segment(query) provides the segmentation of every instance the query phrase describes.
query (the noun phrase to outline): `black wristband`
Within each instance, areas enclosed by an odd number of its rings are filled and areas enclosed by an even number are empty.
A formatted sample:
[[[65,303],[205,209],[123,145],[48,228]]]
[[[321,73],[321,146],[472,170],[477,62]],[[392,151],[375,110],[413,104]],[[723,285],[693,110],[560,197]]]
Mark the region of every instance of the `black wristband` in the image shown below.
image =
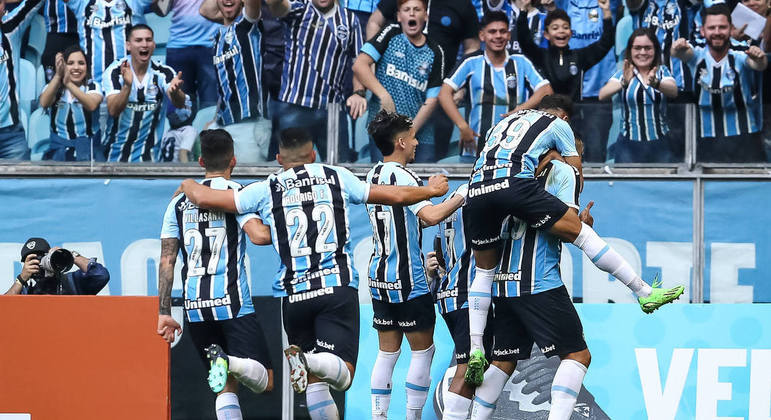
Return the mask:
[[[353,93],[360,96],[364,98],[366,98],[366,90],[364,89],[358,89],[360,90],[355,90]]]
[[[27,281],[24,281],[21,276],[21,274],[19,274],[16,279],[23,285],[21,286],[27,287]]]

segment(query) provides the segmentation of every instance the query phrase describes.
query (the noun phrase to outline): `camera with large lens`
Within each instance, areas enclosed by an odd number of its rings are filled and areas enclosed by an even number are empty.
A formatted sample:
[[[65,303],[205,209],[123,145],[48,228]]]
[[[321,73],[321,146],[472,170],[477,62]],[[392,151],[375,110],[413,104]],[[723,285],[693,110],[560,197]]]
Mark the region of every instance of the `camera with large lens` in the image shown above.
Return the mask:
[[[49,277],[60,274],[71,269],[74,263],[74,258],[71,252],[65,249],[60,248],[58,249],[53,249],[47,252],[40,260],[40,266],[46,277]]]

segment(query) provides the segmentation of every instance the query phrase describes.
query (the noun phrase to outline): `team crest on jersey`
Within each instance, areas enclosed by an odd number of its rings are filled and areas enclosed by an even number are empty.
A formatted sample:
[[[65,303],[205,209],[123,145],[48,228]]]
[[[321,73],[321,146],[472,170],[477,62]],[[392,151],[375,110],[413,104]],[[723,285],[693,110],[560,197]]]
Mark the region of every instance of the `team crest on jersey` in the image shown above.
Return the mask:
[[[589,19],[593,22],[597,22],[599,19],[599,13],[597,9],[591,9],[588,13],[588,15]]]
[[[424,62],[419,65],[417,70],[420,75],[422,76],[426,76],[428,72],[429,64],[430,63]]]
[[[224,39],[227,44],[232,44],[234,37],[234,33],[231,26],[231,28],[227,31],[226,32],[224,36]]]
[[[126,2],[125,4],[124,0],[117,0],[114,6],[117,11],[125,11],[126,7]]]
[[[574,76],[578,74],[578,68],[576,64],[576,63],[571,62],[569,68],[569,70],[570,74]]]
[[[735,79],[736,73],[731,69],[727,69],[725,73],[725,77],[729,80],[732,81]]]
[[[508,75],[506,79],[506,84],[509,89],[512,89],[516,87],[517,79],[517,78],[516,74],[510,74],[512,75]]]
[[[158,89],[156,85],[154,84],[152,84],[148,86],[146,90],[146,96],[151,97],[155,97],[158,93]]]
[[[344,42],[348,39],[349,35],[349,30],[347,26],[341,24],[337,26],[336,31],[336,35],[338,39],[342,42]]]

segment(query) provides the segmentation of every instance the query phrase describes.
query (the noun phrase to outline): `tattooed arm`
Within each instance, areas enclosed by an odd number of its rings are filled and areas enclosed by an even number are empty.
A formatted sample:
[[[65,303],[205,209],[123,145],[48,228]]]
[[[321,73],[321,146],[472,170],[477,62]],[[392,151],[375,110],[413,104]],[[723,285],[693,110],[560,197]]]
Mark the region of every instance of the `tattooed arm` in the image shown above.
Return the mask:
[[[161,244],[161,260],[159,270],[159,282],[158,286],[159,298],[159,312],[157,333],[163,337],[169,343],[173,343],[175,336],[175,332],[181,334],[181,326],[171,317],[171,291],[174,278],[174,268],[179,248],[179,240],[176,238],[163,238]]]

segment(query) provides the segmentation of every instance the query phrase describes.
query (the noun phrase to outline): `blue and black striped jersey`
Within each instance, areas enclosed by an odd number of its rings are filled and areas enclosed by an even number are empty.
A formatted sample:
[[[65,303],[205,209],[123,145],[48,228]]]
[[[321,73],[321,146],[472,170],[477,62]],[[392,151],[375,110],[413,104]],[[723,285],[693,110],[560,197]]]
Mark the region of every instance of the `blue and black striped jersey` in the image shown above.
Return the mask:
[[[245,270],[245,235],[241,227],[256,215],[235,215],[224,212],[198,208],[182,194],[172,199],[165,212],[161,237],[178,239],[183,259],[182,273],[184,306],[188,321],[192,322],[225,320],[240,317],[254,312],[250,289]],[[204,179],[201,184],[220,190],[237,190],[241,188],[240,184],[221,177]]]
[[[643,77],[635,68],[634,75],[627,87],[622,89],[617,95],[620,97],[622,106],[622,133],[627,139],[635,141],[646,141],[659,140],[668,133],[669,129],[666,122],[667,102],[666,96],[660,91],[648,85],[647,80],[643,81]],[[656,77],[661,81],[667,79],[674,80],[668,68],[664,66],[659,66],[656,72]],[[622,84],[623,79],[623,70],[619,70],[610,78]]]
[[[74,14],[62,0],[45,0],[44,7],[40,10],[44,18],[46,28],[48,33],[77,33],[77,20]]]
[[[41,6],[43,0],[25,0],[12,10],[5,13],[0,24],[0,128],[9,127],[20,123],[19,108],[19,98],[18,94],[19,72],[18,66],[21,58],[20,52],[22,35],[35,13]]]
[[[151,4],[151,0],[68,0],[67,4],[78,19],[78,32],[80,39],[80,46],[85,51],[90,73],[93,79],[98,83],[102,82],[103,73],[107,67],[115,61],[121,59],[127,55],[126,44],[129,29],[133,23],[144,23],[144,11]]]
[[[575,137],[568,123],[552,114],[536,110],[523,110],[506,117],[488,132],[483,150],[476,162],[471,177],[471,184],[479,182],[511,177],[524,178],[533,178],[540,156],[550,149],[557,149],[562,156],[578,156],[575,145]]]
[[[687,63],[694,80],[694,90],[697,102],[700,127],[699,137],[716,137],[741,135],[758,132],[762,127],[762,72],[753,70],[748,64],[748,56],[743,52],[729,49],[728,55],[716,63],[706,47],[695,47],[693,56]]]
[[[57,92],[55,101],[50,108],[51,120],[51,132],[56,134],[60,137],[71,140],[80,137],[92,137],[98,130],[98,118],[97,111],[86,111],[78,100],[67,88],[63,87]],[[95,82],[89,81],[86,85],[80,86],[80,90],[87,94],[101,94],[99,87]]]
[[[151,161],[158,155],[158,150],[163,131],[165,118],[165,102],[164,98],[167,94],[168,87],[175,75],[172,68],[152,60],[141,83],[135,73],[126,109],[117,117],[109,116],[103,142],[107,150],[107,160],[113,162],[128,162]],[[110,65],[106,70],[102,84],[105,97],[119,93],[123,85],[120,65],[127,59],[131,65],[130,57],[117,61]]]
[[[395,303],[405,302],[430,292],[427,284],[421,247],[422,241],[422,229],[417,215],[420,210],[431,203],[427,200],[408,206],[366,205],[373,231],[373,237],[375,248],[369,264],[369,285],[373,299]],[[379,162],[368,172],[367,181],[371,184],[411,186],[422,186],[422,181],[414,172],[395,162]]]
[[[436,294],[436,302],[440,313],[445,314],[460,309],[468,307],[468,290],[473,280],[475,269],[475,262],[470,245],[470,240],[466,236],[464,227],[465,225],[463,208],[460,207],[450,216],[439,224],[439,234],[441,238],[442,250],[447,271],[446,277],[442,279]]]
[[[214,39],[214,54],[213,61],[217,76],[219,97],[218,110],[218,124],[227,125],[239,122],[246,119],[262,116],[262,103],[261,84],[262,86],[260,43],[262,38],[257,21],[252,22],[243,14],[230,24],[220,28]]]
[[[514,297],[539,293],[562,286],[559,267],[561,252],[561,241],[558,237],[541,230],[530,227],[526,222],[510,217],[504,225],[502,235],[504,241],[500,263],[494,278],[493,289],[493,297]],[[580,180],[578,171],[568,164],[558,161],[552,161],[537,178],[541,186],[571,207],[578,210],[578,198],[580,190]]]
[[[315,8],[310,0],[289,0],[290,9],[287,15],[282,18],[286,26],[283,72],[279,99],[284,102],[312,108],[325,108],[329,102],[345,103],[343,88],[346,73],[350,71],[353,62],[362,46],[362,30],[358,21],[353,12],[336,4],[325,15]]]
[[[315,163],[298,166],[269,176],[267,180],[251,184],[235,194],[235,203],[239,213],[258,212],[264,223],[270,227],[273,245],[280,258],[281,266],[274,279],[273,294],[278,297],[329,287],[342,286],[358,287],[358,275],[353,265],[353,257],[350,242],[350,228],[349,205],[366,203],[370,187],[345,168]]]
[[[528,100],[535,90],[550,83],[540,74],[529,59],[520,54],[508,55],[504,67],[494,67],[483,50],[465,57],[456,67],[452,74],[448,75],[444,82],[457,90],[468,86],[471,108],[469,125],[477,133],[483,136],[502,119],[502,115],[514,109],[520,104]]]

